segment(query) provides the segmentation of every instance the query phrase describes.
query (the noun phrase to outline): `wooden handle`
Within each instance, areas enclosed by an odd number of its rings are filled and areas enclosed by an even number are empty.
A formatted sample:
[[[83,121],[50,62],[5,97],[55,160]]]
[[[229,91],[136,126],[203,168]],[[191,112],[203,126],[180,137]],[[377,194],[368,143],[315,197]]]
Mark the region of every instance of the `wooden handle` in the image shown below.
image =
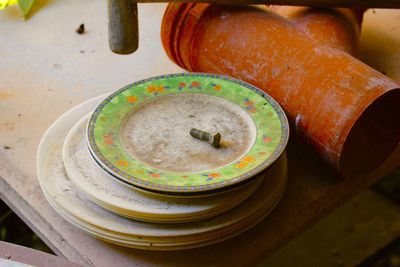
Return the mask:
[[[137,50],[138,46],[138,25],[137,2],[130,0],[108,0],[108,10],[109,22],[108,26],[109,34],[109,43],[110,49],[114,52],[118,54],[128,54],[132,53]]]
[[[139,0],[136,2],[143,3],[166,2],[205,2],[217,4],[261,4],[284,5],[300,6],[323,7],[350,7],[373,8],[400,8],[400,0]]]

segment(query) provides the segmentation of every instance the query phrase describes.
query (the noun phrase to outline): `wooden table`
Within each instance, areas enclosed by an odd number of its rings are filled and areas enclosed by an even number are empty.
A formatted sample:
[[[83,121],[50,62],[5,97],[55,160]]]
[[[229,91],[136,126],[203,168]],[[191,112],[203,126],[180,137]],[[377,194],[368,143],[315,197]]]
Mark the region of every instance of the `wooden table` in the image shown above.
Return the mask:
[[[51,267],[57,266],[58,267],[77,267],[81,266],[65,259],[46,253],[40,251],[17,245],[5,242],[0,241],[0,266],[24,267],[28,267],[26,264],[30,266]]]
[[[55,252],[74,262],[85,265],[108,266],[136,265],[141,266],[194,266],[215,265],[234,266],[253,265],[284,244],[289,240],[349,199],[359,191],[377,180],[400,163],[400,148],[376,173],[359,180],[343,180],[296,144],[290,144],[288,149],[290,177],[287,190],[279,206],[269,217],[252,229],[233,239],[208,247],[176,252],[153,252],[122,248],[94,239],[65,221],[46,202],[40,189],[35,172],[35,156],[39,140],[46,129],[63,112],[85,100],[121,87],[136,80],[155,75],[182,71],[168,60],[161,47],[159,35],[159,27],[165,4],[139,4],[141,38],[139,51],[133,55],[125,56],[114,55],[109,51],[107,42],[106,7],[102,1],[88,0],[84,3],[78,0],[56,1],[38,1],[38,5],[31,18],[23,22],[18,9],[13,7],[0,13],[0,181],[0,196]],[[362,59],[400,81],[400,11],[376,10],[367,14],[361,49]],[[81,23],[85,24],[86,32],[80,36],[74,31]]]

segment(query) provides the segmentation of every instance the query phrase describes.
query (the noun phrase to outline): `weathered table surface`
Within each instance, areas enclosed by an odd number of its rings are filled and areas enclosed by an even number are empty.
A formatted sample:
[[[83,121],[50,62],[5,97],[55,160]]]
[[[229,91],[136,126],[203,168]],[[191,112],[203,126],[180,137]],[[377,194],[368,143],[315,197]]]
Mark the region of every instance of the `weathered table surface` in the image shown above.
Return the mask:
[[[60,257],[29,248],[5,242],[0,241],[0,266],[27,267],[25,264],[30,266],[51,267],[57,266],[58,267],[79,267],[79,265]]]
[[[55,1],[39,1],[33,16],[26,21],[22,19],[18,9],[13,7],[0,13],[0,196],[57,254],[62,255],[74,262],[86,265],[107,266],[135,265],[146,266],[162,265],[167,266],[223,265],[230,266],[253,265],[281,246],[297,234],[352,197],[360,190],[380,178],[400,162],[400,148],[378,172],[360,180],[343,180],[299,147],[292,144],[288,147],[290,177],[286,193],[277,208],[269,217],[252,229],[233,239],[208,247],[176,252],[153,252],[122,248],[94,239],[66,222],[47,203],[40,189],[35,172],[35,156],[38,143],[43,133],[56,118],[71,107],[87,99],[121,87],[138,79],[156,75],[182,71],[168,60],[161,47],[159,35],[159,27],[165,4],[139,4],[141,38],[139,52],[126,56],[113,55],[108,49],[107,36],[106,5],[103,1],[89,0],[83,2],[77,0]],[[368,12],[363,33],[361,51],[363,60],[400,81],[400,10],[377,10]],[[81,23],[85,24],[86,32],[81,36],[74,31]]]

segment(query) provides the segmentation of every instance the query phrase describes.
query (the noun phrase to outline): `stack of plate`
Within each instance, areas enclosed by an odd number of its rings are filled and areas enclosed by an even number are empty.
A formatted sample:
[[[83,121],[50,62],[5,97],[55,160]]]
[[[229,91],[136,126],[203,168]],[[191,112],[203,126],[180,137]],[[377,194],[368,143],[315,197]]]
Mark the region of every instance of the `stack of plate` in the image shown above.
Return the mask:
[[[192,248],[214,243],[227,239],[244,231],[263,219],[277,204],[284,191],[287,178],[287,160],[284,152],[288,139],[288,123],[283,111],[275,101],[258,89],[246,83],[227,77],[209,74],[187,73],[156,77],[134,83],[107,96],[101,96],[90,100],[65,113],[47,130],[40,143],[37,158],[37,173],[44,195],[56,211],[73,224],[99,239],[119,245],[142,249],[161,250],[174,250]],[[222,136],[221,144],[215,148],[205,141],[194,138],[189,133],[193,127],[212,133],[219,132]]]

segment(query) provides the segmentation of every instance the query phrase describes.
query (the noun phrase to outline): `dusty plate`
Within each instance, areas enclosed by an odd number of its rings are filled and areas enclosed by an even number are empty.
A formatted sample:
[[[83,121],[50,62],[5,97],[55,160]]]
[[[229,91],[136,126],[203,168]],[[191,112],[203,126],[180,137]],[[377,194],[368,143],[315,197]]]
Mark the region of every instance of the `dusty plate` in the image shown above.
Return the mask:
[[[65,210],[51,199],[44,190],[44,195],[54,209],[63,217],[72,224],[93,236],[104,241],[121,246],[147,250],[180,250],[194,248],[208,245],[223,241],[241,233],[249,229],[260,221],[272,211],[279,201],[283,193],[284,187],[284,183],[281,187],[281,192],[272,198],[271,199],[270,206],[264,210],[262,216],[259,216],[255,219],[249,222],[236,232],[225,235],[221,234],[219,235],[218,239],[200,240],[196,239],[188,242],[155,242],[143,241],[143,240],[130,237],[121,236],[115,233],[105,231],[87,223],[72,215]]]
[[[211,217],[227,211],[245,200],[254,192],[261,182],[263,177],[258,178],[255,182],[238,189],[214,196],[207,196],[196,198],[189,198],[161,197],[138,191],[123,185],[114,180],[107,174],[102,172],[99,168],[93,161],[87,150],[85,135],[89,114],[77,122],[68,134],[64,143],[63,150],[63,161],[68,176],[77,187],[84,192],[94,201],[101,206],[111,211],[126,217],[147,221],[160,222],[183,222],[194,221]]]
[[[132,242],[145,242],[147,247],[154,243],[174,244],[174,246],[181,243],[191,243],[190,247],[201,245],[205,242],[218,242],[221,236],[233,236],[241,230],[264,216],[270,209],[273,196],[283,191],[287,176],[287,163],[285,155],[269,169],[268,176],[249,199],[233,209],[221,215],[199,222],[176,224],[161,224],[149,223],[126,219],[110,212],[93,203],[84,195],[79,193],[67,176],[64,169],[61,155],[63,142],[71,127],[83,116],[89,112],[100,99],[96,99],[77,107],[60,117],[47,131],[40,142],[37,158],[37,174],[42,189],[50,199],[64,210],[73,218],[78,218],[82,222],[91,226],[103,235],[117,235],[119,240],[132,240]]]
[[[159,192],[185,194],[206,192],[223,189],[244,182],[267,168],[279,157],[284,150],[288,140],[288,125],[286,116],[280,107],[271,97],[251,85],[235,79],[217,75],[193,73],[183,73],[156,77],[140,81],[127,86],[110,95],[93,112],[88,125],[88,142],[91,153],[99,164],[114,176],[137,187]],[[221,149],[215,149],[205,142],[192,138],[189,134],[190,128],[200,128],[210,132],[221,132],[224,142]]]

